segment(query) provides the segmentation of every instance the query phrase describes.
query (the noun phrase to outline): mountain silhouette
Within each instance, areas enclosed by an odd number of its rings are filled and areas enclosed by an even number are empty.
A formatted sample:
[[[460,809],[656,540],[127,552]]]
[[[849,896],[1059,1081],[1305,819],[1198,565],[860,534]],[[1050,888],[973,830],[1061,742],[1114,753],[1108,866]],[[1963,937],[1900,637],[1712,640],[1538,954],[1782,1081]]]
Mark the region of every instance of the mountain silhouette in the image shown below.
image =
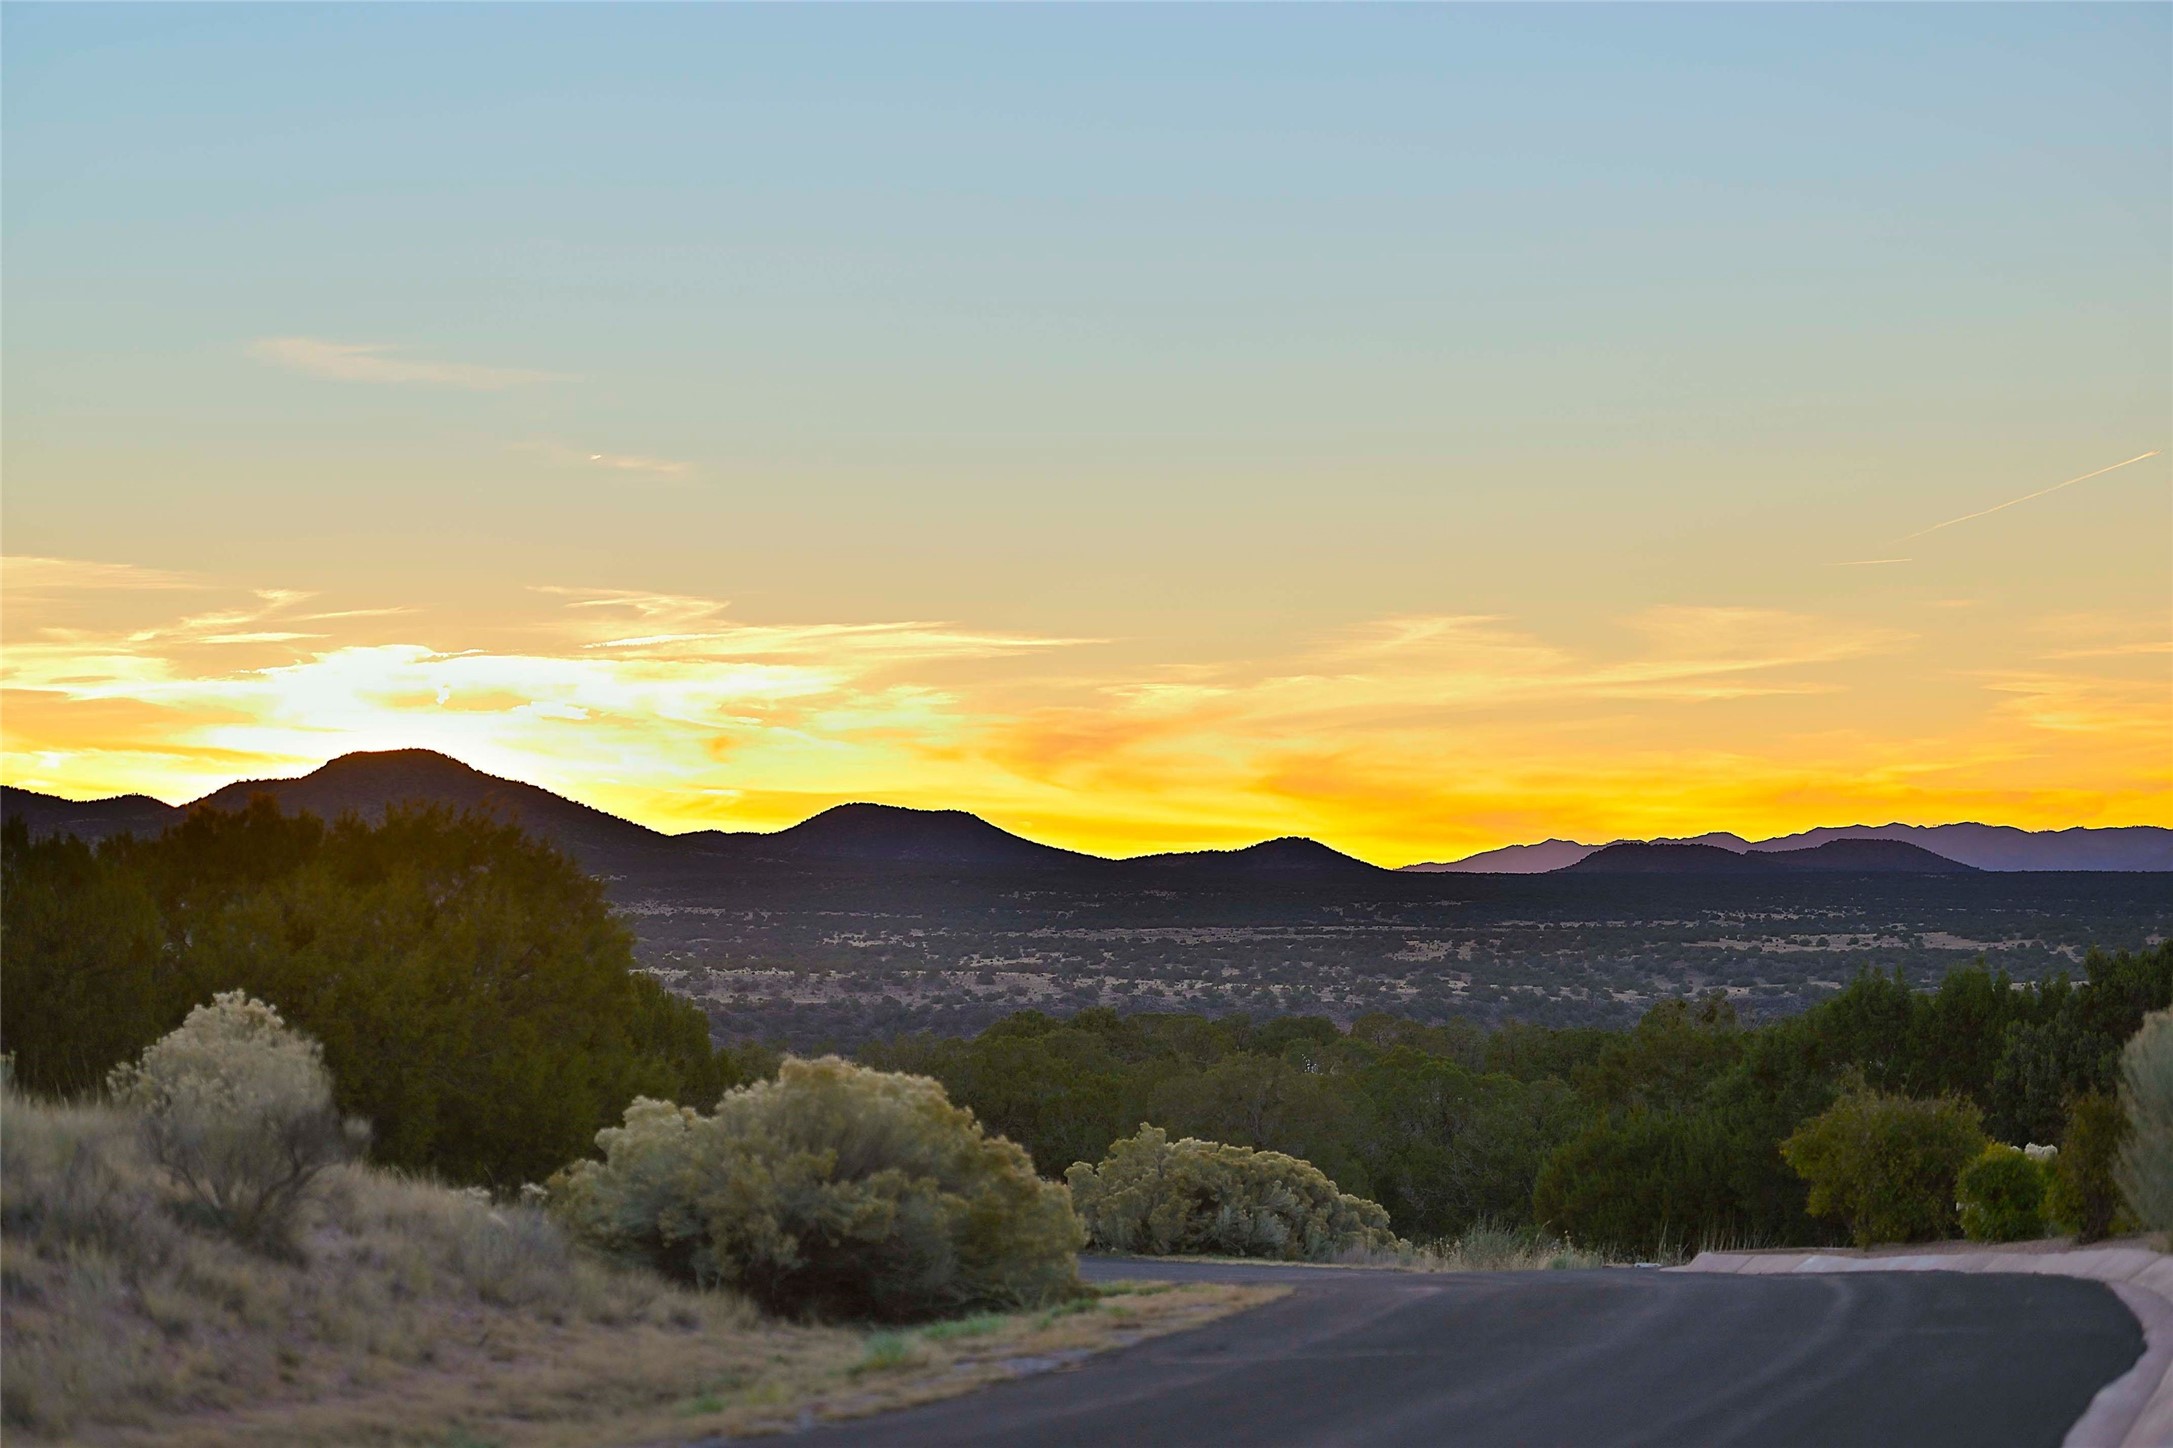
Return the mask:
[[[2080,827],[2041,831],[1965,822],[1938,826],[1903,825],[1824,827],[1750,844],[1748,849],[1759,852],[1790,850],[1842,838],[1891,840],[1910,843],[1982,870],[2173,871],[2173,829],[2152,826]]]
[[[24,820],[33,837],[65,832],[92,842],[125,833],[154,837],[182,816],[183,811],[147,795],[133,794],[83,801],[72,801],[13,786],[0,786],[0,818]]]
[[[1646,874],[1756,876],[1795,873],[1935,874],[1977,873],[1974,868],[1905,842],[1843,838],[1801,850],[1738,852],[1713,844],[1664,842],[1621,842],[1604,847],[1554,873],[1569,874]]]
[[[303,777],[239,780],[184,806],[171,806],[143,795],[79,802],[8,787],[0,811],[26,820],[33,834],[68,833],[94,840],[125,832],[155,835],[196,807],[239,810],[260,794],[272,797],[285,813],[308,812],[329,820],[350,812],[374,820],[393,804],[419,803],[482,811],[556,842],[597,874],[787,862],[802,866],[947,866],[989,869],[1106,865],[1102,859],[1026,840],[964,811],[914,809],[866,803],[839,805],[780,832],[698,831],[672,837],[526,783],[492,776],[434,750],[407,749],[345,754]]]
[[[1417,863],[1401,867],[1403,871],[1415,873],[1475,873],[1534,874],[1556,871],[1585,858],[1601,847],[1552,838],[1539,843],[1512,845],[1486,851],[1453,861]]]
[[[1607,845],[1550,874],[1652,874],[1751,875],[1770,873],[1770,867],[1752,861],[1749,857],[1711,844],[1655,843],[1628,841]]]
[[[829,808],[797,825],[772,833],[716,836],[751,854],[814,861],[1009,868],[1043,868],[1105,864],[1100,858],[1031,841],[960,809],[929,810],[870,803],[848,803]]]
[[[233,782],[189,805],[175,806],[138,794],[77,802],[12,786],[0,786],[0,816],[23,820],[34,835],[70,833],[92,841],[125,832],[155,835],[197,805],[239,809],[258,793],[272,796],[284,810],[375,818],[394,803],[419,802],[482,810],[552,840],[600,875],[702,877],[721,869],[852,870],[1092,870],[1113,881],[1376,881],[1387,872],[1308,838],[1285,837],[1238,849],[1165,853],[1113,861],[1028,840],[963,810],[917,809],[872,803],[843,804],[776,832],[697,831],[670,836],[529,784],[490,775],[431,749],[402,749],[346,754],[303,776]],[[1599,848],[1561,839],[1485,852],[1464,860],[1405,867],[1416,873],[1745,874],[1800,872],[1953,873],[1956,869],[2173,871],[2173,829],[2146,826],[2030,832],[2010,827],[1965,824],[1826,828],[1754,843],[1725,831],[1677,841],[1621,841]]]
[[[1770,863],[1783,869],[1801,872],[1902,873],[1919,874],[1977,874],[1977,868],[1905,841],[1845,837],[1832,839],[1810,848],[1751,852],[1746,858]]]
[[[669,847],[669,836],[535,786],[486,774],[444,754],[422,748],[344,754],[305,776],[283,779],[243,780],[223,787],[189,805],[231,810],[244,808],[256,795],[270,795],[285,813],[311,813],[330,820],[350,812],[374,821],[393,804],[435,804],[481,811],[556,842],[592,870],[613,874]]]
[[[1317,879],[1370,878],[1391,873],[1308,838],[1282,837],[1243,848],[1167,853],[1136,857],[1117,862],[1127,869],[1156,875],[1199,878],[1268,877]]]
[[[2081,827],[2041,831],[1964,822],[1937,826],[1904,825],[1824,827],[1754,842],[1730,832],[1713,832],[1695,837],[1614,842],[1618,844],[1716,847],[1735,854],[1773,854],[1794,852],[1839,840],[1887,840],[1911,844],[1960,864],[1987,871],[2173,872],[2173,829],[2155,826]],[[1406,865],[1403,870],[1421,873],[1527,874],[1557,871],[1607,848],[1550,839],[1540,844],[1505,846],[1456,860]]]

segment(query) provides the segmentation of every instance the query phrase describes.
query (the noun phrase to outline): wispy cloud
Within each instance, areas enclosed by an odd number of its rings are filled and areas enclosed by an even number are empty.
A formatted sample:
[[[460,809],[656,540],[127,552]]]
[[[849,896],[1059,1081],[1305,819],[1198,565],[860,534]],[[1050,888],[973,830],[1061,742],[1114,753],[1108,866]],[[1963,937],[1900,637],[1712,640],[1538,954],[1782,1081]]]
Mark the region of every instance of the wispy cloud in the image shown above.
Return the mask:
[[[578,448],[557,442],[521,444],[517,450],[540,455],[554,466],[573,467],[675,480],[691,477],[695,470],[690,462],[654,455],[618,453]]]
[[[691,473],[691,465],[683,461],[642,455],[627,455],[604,453],[589,453],[581,456],[580,461],[589,466],[608,471],[642,474],[671,478],[683,477]]]
[[[2093,735],[2102,740],[2123,737],[2139,746],[2162,749],[2166,741],[2168,710],[2173,707],[2173,692],[2161,678],[2135,679],[2096,674],[2011,670],[1987,674],[1984,687],[2006,697],[2002,709],[2038,731]],[[2160,774],[2166,773],[2161,753]]]
[[[309,375],[335,380],[379,384],[415,384],[490,391],[541,382],[565,380],[562,373],[403,357],[390,345],[340,342],[300,336],[258,338],[249,344],[249,353],[260,360]]]
[[[577,611],[567,628],[583,650],[609,650],[620,657],[642,656],[688,660],[732,658],[851,659],[869,664],[995,657],[1101,641],[969,630],[943,622],[911,621],[858,624],[755,625],[727,618],[728,601],[691,596],[626,590],[583,589],[552,585],[533,590],[563,599],[565,609]]]
[[[19,596],[68,592],[162,590],[206,587],[202,580],[189,574],[128,564],[24,555],[0,557],[0,590]]]
[[[501,643],[482,646],[470,630],[374,609],[315,609],[294,591],[254,590],[210,610],[168,610],[152,624],[83,621],[65,597],[10,612],[0,682],[7,694],[6,769],[11,780],[76,793],[110,792],[109,776],[169,798],[186,798],[237,774],[281,773],[347,750],[412,744],[441,749],[477,764],[666,821],[711,808],[726,780],[823,790],[842,774],[871,789],[921,751],[955,746],[973,712],[932,670],[1064,646],[1069,641],[918,622],[763,624],[730,619],[721,600],[663,593],[551,587],[539,591],[558,603]]]
[[[1940,522],[1896,540],[1905,543],[1938,531],[1991,515],[2109,473],[2161,455],[2162,450],[2155,449],[2126,460],[2083,474],[1989,507]]]

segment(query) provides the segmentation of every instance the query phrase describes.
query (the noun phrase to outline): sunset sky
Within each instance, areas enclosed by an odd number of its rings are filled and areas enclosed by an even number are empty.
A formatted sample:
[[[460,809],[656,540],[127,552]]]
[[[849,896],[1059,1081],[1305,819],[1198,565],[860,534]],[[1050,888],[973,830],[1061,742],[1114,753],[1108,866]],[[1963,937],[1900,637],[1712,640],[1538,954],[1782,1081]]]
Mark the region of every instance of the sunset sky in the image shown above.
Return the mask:
[[[2173,11],[2164,6],[1672,7],[9,7],[4,12],[4,321],[0,777],[54,794],[194,797],[236,777],[302,773],[347,750],[423,745],[667,830],[777,828],[844,799],[968,808],[1039,840],[1115,854],[1306,834],[1387,865],[1519,842],[1901,821],[2173,826],[2173,466],[2173,319]]]

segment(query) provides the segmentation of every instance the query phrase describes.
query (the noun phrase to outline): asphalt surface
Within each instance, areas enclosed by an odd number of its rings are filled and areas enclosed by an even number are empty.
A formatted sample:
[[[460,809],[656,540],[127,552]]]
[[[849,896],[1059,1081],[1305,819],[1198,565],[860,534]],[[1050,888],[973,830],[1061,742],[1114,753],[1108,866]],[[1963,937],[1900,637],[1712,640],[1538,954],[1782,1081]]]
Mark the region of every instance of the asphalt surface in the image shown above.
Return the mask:
[[[1452,1275],[1082,1259],[1088,1277],[1290,1283],[1291,1296],[1222,1321],[944,1402],[804,1434],[817,1442],[899,1448],[969,1445],[1215,1445],[1426,1445],[1576,1445],[1804,1445],[1808,1448],[1990,1448],[1994,1445],[2057,1445],[2100,1387],[2127,1371],[2144,1349],[2139,1324],[2102,1283],[2048,1276],[1875,1273],[1754,1277],[1617,1270]]]

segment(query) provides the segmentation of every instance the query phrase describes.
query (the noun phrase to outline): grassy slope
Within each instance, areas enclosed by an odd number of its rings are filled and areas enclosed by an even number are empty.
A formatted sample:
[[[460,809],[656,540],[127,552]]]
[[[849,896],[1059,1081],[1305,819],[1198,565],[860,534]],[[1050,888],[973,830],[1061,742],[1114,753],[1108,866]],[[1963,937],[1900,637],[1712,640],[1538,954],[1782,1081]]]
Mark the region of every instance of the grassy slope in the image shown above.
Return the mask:
[[[693,1292],[577,1254],[541,1214],[360,1167],[340,1171],[312,1215],[299,1261],[272,1261],[188,1224],[138,1149],[128,1119],[106,1108],[44,1105],[8,1095],[0,1110],[0,1404],[10,1440],[132,1444],[618,1444],[789,1426],[950,1395],[1039,1366],[1203,1322],[1280,1293],[1225,1287],[1111,1289],[1055,1311],[994,1315],[899,1333],[775,1322],[729,1294]]]

